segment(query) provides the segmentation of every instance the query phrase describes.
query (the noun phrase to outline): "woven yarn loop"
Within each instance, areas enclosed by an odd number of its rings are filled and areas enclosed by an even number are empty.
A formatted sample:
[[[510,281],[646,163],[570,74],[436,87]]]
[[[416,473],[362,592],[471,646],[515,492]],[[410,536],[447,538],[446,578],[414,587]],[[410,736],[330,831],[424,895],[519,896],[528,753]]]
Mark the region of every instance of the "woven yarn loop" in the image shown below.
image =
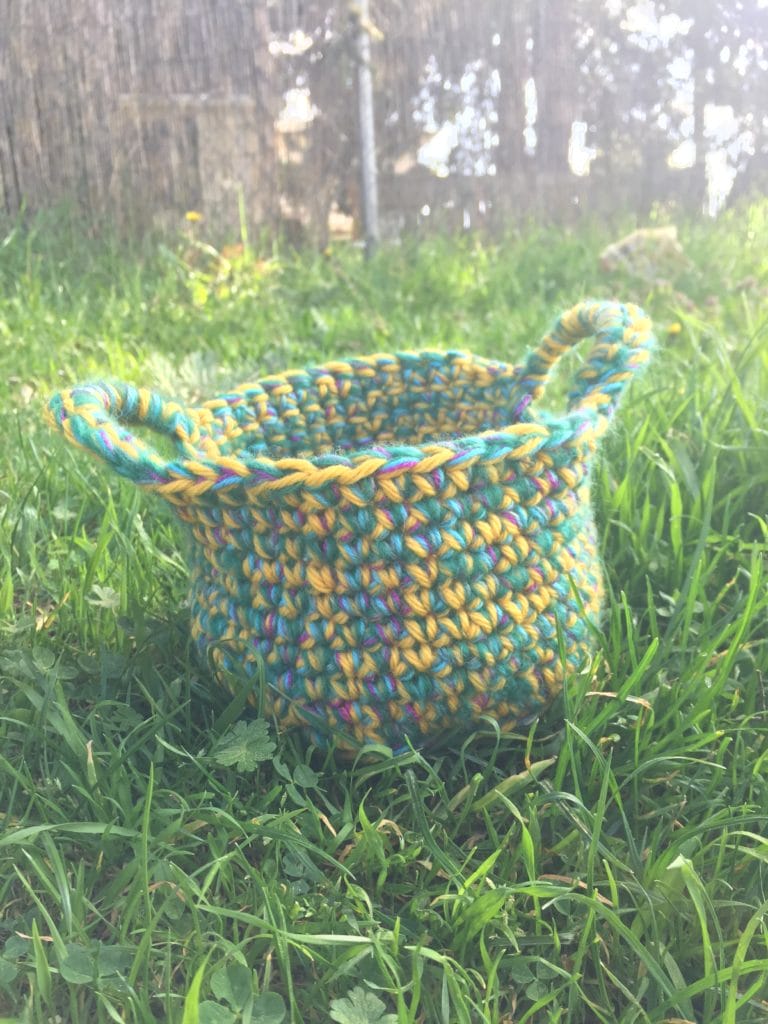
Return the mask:
[[[597,446],[631,377],[646,365],[655,342],[649,320],[637,306],[588,300],[563,314],[543,341],[517,367],[459,351],[378,354],[261,378],[191,408],[124,382],[90,382],[56,394],[49,401],[47,417],[73,443],[97,455],[116,472],[169,502],[190,535],[192,633],[202,655],[210,657],[222,677],[265,678],[264,709],[286,727],[303,726],[318,745],[353,750],[374,742],[400,749],[492,716],[505,731],[545,706],[593,652],[603,588],[589,496],[590,468]],[[572,382],[566,414],[532,413],[554,363],[583,337],[596,339]],[[171,439],[175,453],[167,458],[129,428],[139,424]]]

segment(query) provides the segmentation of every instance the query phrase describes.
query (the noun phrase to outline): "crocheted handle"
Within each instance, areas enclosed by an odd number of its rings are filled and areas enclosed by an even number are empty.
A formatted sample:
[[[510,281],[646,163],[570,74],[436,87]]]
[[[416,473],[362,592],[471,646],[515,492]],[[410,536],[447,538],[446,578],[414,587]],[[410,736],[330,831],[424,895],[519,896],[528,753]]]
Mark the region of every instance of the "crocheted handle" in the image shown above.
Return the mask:
[[[170,469],[188,476],[189,462],[184,470],[125,428],[125,423],[147,426],[173,439],[183,459],[200,459],[201,453],[196,445],[200,437],[198,426],[182,407],[149,390],[121,382],[100,383],[78,386],[54,395],[50,400],[46,411],[48,420],[62,431],[69,440],[102,458],[119,474],[139,484],[161,484],[170,481]]]
[[[528,356],[521,368],[518,389],[527,396],[526,405],[541,396],[550,370],[557,360],[581,339],[594,336],[595,342],[568,395],[568,409],[574,411],[593,409],[600,415],[610,419],[617,406],[620,398],[633,375],[648,362],[656,340],[649,319],[637,305],[587,300],[575,306],[560,317],[552,330]]]

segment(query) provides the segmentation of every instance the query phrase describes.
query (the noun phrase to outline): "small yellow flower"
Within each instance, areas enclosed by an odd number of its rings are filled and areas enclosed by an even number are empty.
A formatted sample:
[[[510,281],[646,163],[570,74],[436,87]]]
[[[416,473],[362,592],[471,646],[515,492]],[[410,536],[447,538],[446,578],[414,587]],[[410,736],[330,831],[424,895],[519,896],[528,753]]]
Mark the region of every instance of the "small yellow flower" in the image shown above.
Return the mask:
[[[675,335],[681,333],[682,329],[682,326],[679,322],[675,322],[667,326],[667,333],[670,335]]]
[[[195,210],[190,210],[185,213],[185,220],[191,223],[195,223],[201,221],[203,218],[203,214]]]

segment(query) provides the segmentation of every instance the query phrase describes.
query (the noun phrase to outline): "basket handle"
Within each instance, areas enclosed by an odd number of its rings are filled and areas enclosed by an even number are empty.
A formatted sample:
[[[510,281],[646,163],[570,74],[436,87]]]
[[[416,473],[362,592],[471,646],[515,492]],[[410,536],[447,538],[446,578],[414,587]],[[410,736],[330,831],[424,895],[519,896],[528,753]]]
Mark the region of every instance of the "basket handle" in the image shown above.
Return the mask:
[[[552,330],[528,356],[520,368],[517,389],[523,398],[517,409],[523,408],[542,395],[550,369],[565,352],[583,338],[594,336],[595,341],[568,394],[568,407],[570,411],[594,410],[607,420],[613,415],[623,392],[634,374],[647,364],[656,342],[650,319],[637,305],[587,300],[573,307],[558,319]]]
[[[126,428],[125,423],[147,426],[173,439],[183,460],[200,460],[203,456],[198,445],[200,434],[198,426],[186,410],[177,404],[148,389],[118,381],[85,384],[54,394],[49,401],[46,411],[47,419],[73,443],[97,455],[119,474],[139,484],[156,486],[190,474],[190,467],[165,457]]]

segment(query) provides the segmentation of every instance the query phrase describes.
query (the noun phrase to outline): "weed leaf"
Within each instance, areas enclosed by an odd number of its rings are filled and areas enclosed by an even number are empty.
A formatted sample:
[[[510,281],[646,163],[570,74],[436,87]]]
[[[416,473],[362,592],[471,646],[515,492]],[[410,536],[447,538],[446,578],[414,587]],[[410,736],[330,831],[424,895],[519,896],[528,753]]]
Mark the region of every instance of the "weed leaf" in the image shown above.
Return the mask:
[[[256,997],[253,1003],[250,1020],[252,1024],[282,1024],[286,1014],[285,1005],[283,999],[278,993],[266,992]]]
[[[199,1024],[233,1024],[237,1020],[236,1016],[231,1010],[219,1003],[214,1002],[210,1000],[206,1000],[200,1003],[199,1010]]]
[[[213,757],[217,764],[228,767],[235,766],[239,772],[250,772],[255,770],[259,763],[271,760],[276,748],[275,743],[269,737],[269,725],[264,719],[259,719],[249,722],[239,721],[220,740],[213,753]]]
[[[317,786],[320,776],[309,766],[305,764],[299,764],[294,771],[293,779],[296,785],[305,788],[313,788]]]
[[[16,965],[4,958],[0,957],[0,985],[9,984],[15,979],[18,973],[18,969]]]
[[[63,978],[71,984],[92,984],[97,976],[97,969],[94,956],[90,950],[80,946],[70,945],[67,949],[67,953],[60,966],[60,971]]]
[[[344,998],[332,1000],[330,1014],[331,1018],[339,1024],[396,1024],[397,1016],[385,1012],[386,1006],[376,995],[357,986],[348,993]]]
[[[252,972],[242,964],[232,963],[215,972],[211,978],[211,989],[218,999],[226,1001],[235,1011],[241,1011],[253,993],[253,979]]]

